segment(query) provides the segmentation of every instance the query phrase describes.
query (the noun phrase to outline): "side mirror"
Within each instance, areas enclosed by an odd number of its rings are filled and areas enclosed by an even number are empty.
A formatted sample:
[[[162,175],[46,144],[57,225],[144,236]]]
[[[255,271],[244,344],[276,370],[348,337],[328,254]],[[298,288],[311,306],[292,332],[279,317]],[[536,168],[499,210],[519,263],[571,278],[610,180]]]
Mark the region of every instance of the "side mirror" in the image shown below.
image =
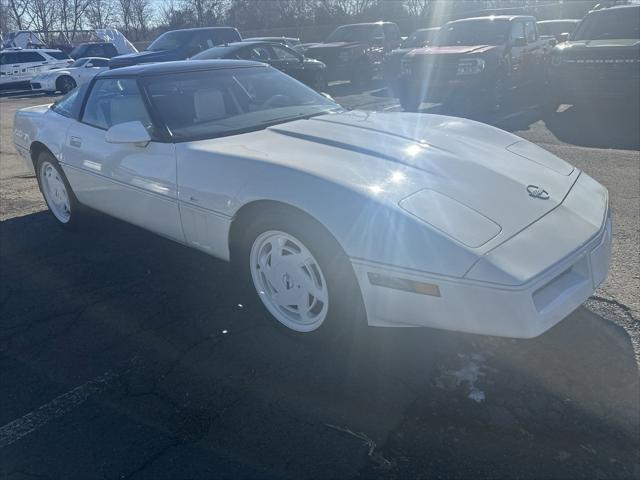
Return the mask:
[[[569,40],[570,34],[566,32],[564,33],[562,33],[557,36],[557,39],[559,43],[565,42]]]
[[[106,131],[105,142],[116,144],[133,144],[140,147],[144,147],[152,140],[147,130],[140,121],[132,121],[114,125]]]
[[[518,37],[514,39],[512,43],[512,46],[517,47],[523,47],[527,45],[525,37]]]

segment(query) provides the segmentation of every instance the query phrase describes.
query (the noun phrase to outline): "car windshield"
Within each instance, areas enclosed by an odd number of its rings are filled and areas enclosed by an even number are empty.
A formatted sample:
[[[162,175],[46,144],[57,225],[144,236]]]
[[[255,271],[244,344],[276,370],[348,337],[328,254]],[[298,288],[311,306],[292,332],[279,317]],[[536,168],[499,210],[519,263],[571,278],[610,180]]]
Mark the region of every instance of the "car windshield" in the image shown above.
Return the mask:
[[[153,42],[146,50],[150,51],[171,50],[176,49],[188,43],[194,32],[186,30],[182,30],[180,31],[172,31],[164,33]]]
[[[443,26],[434,43],[439,46],[450,46],[463,45],[467,46],[480,45],[500,45],[505,43],[508,35],[509,27],[509,22],[505,20],[488,20],[468,21],[453,23]]]
[[[419,30],[415,32],[403,42],[403,47],[408,48],[416,48],[421,47],[425,45],[436,35],[437,31],[432,30],[428,29],[429,30]]]
[[[564,33],[572,33],[576,26],[576,22],[550,22],[548,23],[538,23],[537,25],[539,34],[544,36],[545,35],[554,35]]]
[[[326,40],[326,43],[341,42],[366,42],[372,39],[376,30],[373,25],[350,25],[340,27],[333,31]],[[379,31],[382,35],[382,30]]]
[[[212,47],[191,57],[192,60],[217,59],[222,58],[230,52],[230,49],[227,47]]]
[[[72,65],[71,63],[70,68],[74,68],[83,66],[89,59],[85,58],[84,58],[76,60]]]
[[[243,68],[210,70],[172,74],[149,78],[145,82],[145,87],[153,105],[169,129],[173,137],[178,140],[211,138],[262,129],[272,125],[340,110],[337,104],[277,70],[265,67],[245,67]]]
[[[581,23],[572,37],[572,40],[593,40],[616,39],[640,39],[640,8],[627,8],[616,10],[588,15]]]

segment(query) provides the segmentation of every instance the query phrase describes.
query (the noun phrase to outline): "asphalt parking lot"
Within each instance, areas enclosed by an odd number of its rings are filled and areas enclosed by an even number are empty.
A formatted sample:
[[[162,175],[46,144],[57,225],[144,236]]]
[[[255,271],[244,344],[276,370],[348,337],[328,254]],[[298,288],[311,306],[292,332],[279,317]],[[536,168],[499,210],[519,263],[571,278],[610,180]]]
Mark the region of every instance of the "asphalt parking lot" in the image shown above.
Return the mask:
[[[466,335],[427,329],[365,329],[356,336],[320,346],[283,337],[234,284],[227,264],[115,220],[96,215],[88,228],[74,234],[59,229],[47,212],[35,181],[20,164],[11,141],[13,112],[20,107],[51,102],[54,98],[13,92],[0,97],[0,477],[9,479],[48,478],[488,478],[639,478],[640,268],[640,126],[638,106],[562,106],[555,114],[543,115],[537,105],[514,101],[501,113],[476,118],[529,139],[587,172],[609,189],[614,217],[613,257],[609,278],[587,303],[540,338],[524,341]],[[362,94],[346,84],[333,84],[330,93],[346,107],[393,111],[400,108],[379,84]],[[425,106],[425,112],[438,112],[438,106]]]

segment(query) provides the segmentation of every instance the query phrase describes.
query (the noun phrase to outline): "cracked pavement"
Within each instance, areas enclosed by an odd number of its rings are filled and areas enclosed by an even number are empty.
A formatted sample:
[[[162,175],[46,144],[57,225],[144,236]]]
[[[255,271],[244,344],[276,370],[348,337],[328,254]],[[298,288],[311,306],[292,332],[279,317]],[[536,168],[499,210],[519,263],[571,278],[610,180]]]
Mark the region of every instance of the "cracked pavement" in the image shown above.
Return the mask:
[[[515,107],[503,117],[484,119],[535,142],[586,171],[609,188],[614,216],[614,245],[610,277],[597,294],[563,322],[539,338],[526,341],[467,335],[427,329],[364,329],[356,336],[317,346],[282,335],[235,283],[228,264],[102,215],[94,215],[88,228],[72,234],[57,228],[44,205],[34,179],[26,175],[10,143],[14,109],[46,102],[51,98],[17,95],[0,97],[0,382],[0,436],[6,435],[8,444],[0,450],[0,477],[9,479],[106,478],[120,479],[237,478],[637,478],[640,474],[637,456],[639,433],[639,286],[640,162],[637,111],[625,112],[604,106],[588,111],[572,108],[542,120],[535,109]],[[107,381],[24,437],[12,438],[3,427],[87,384],[108,372]],[[346,105],[378,109],[393,108],[395,103],[378,88],[363,94],[350,91],[348,85],[335,85],[332,94]]]

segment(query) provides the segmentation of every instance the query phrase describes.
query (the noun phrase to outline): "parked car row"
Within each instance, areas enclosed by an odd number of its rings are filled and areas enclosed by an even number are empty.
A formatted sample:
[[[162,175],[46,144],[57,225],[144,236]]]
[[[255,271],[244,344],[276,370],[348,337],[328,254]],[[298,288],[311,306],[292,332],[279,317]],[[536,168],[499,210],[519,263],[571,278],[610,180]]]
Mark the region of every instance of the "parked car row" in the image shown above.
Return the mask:
[[[23,82],[37,76],[31,83],[34,90],[66,92],[105,68],[104,58],[112,69],[144,63],[215,58],[256,60],[269,64],[319,91],[326,90],[329,81],[347,80],[359,87],[365,87],[375,75],[382,75],[392,95],[397,96],[404,110],[417,111],[424,101],[443,103],[449,111],[465,112],[470,110],[500,108],[513,93],[525,89],[546,106],[553,108],[560,103],[576,101],[595,95],[613,97],[634,96],[638,90],[639,16],[640,5],[626,5],[598,9],[590,12],[583,20],[561,19],[537,22],[533,16],[488,16],[451,21],[441,27],[419,29],[403,41],[397,24],[390,22],[376,22],[344,25],[337,28],[322,43],[302,44],[297,37],[258,37],[243,39],[237,29],[232,27],[211,27],[176,30],[163,33],[143,51],[122,55],[108,42],[93,42],[80,45],[70,53],[73,58],[92,58],[92,62],[70,65],[71,59],[64,53],[52,49],[4,50],[1,55],[2,71],[0,84]],[[62,68],[66,69],[43,76],[42,71]]]

